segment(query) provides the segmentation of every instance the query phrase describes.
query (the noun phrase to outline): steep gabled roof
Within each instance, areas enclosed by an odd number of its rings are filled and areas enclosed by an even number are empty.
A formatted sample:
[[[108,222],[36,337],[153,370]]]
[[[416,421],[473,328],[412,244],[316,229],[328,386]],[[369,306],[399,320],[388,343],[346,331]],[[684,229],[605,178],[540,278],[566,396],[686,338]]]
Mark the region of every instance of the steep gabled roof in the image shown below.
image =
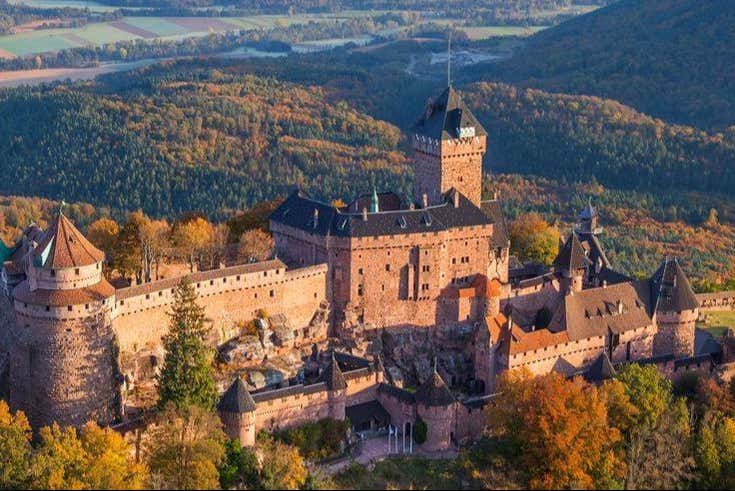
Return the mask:
[[[60,212],[57,217],[48,228],[34,251],[34,262],[36,266],[48,269],[58,269],[87,266],[100,262],[104,260],[104,253],[91,244],[77,228]]]
[[[460,138],[459,129],[473,127],[475,136],[481,136],[486,135],[486,131],[452,87],[448,87],[437,99],[429,102],[424,113],[414,125],[411,130],[416,134],[440,140]]]
[[[667,256],[664,259],[661,265],[651,278],[651,291],[656,313],[660,311],[669,312],[678,312],[686,310],[692,310],[699,307],[699,303],[684,272],[681,268],[676,258]]]
[[[570,272],[573,271],[585,268],[592,263],[587,257],[576,233],[572,232],[566,242],[561,246],[558,254],[553,263],[556,267]]]
[[[492,219],[481,209],[459,192],[458,207],[453,206],[452,200],[447,197],[442,203],[424,208],[381,211],[377,213],[368,213],[365,220],[362,213],[344,212],[333,206],[308,197],[302,191],[294,191],[270,216],[271,221],[296,228],[312,235],[342,237],[359,237],[419,233],[428,233],[447,230],[457,227],[463,227],[489,225],[493,223]]]
[[[220,400],[217,407],[219,411],[238,414],[242,413],[251,412],[256,409],[256,405],[246,386],[238,376],[223,395]]]
[[[443,406],[447,406],[453,403],[455,399],[439,374],[435,370],[432,376],[415,392],[415,400],[419,403],[432,407]]]
[[[616,372],[606,352],[603,352],[587,369],[582,372],[583,378],[589,382],[596,383],[611,379],[615,376]]]
[[[321,382],[324,382],[329,390],[342,390],[348,388],[343,374],[335,357],[334,352],[332,352],[331,359],[328,365],[321,375]]]

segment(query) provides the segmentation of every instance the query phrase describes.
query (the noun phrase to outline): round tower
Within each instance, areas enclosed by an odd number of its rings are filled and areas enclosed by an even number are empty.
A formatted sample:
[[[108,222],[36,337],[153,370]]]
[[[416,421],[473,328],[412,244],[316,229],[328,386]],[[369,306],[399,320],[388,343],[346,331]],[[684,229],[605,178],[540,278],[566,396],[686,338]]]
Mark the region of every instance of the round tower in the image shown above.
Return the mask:
[[[26,277],[13,291],[15,321],[10,334],[13,349],[10,356],[10,403],[13,408],[23,410],[34,428],[57,422],[62,425],[81,426],[90,420],[106,425],[120,417],[120,399],[116,339],[112,326],[115,304],[115,290],[102,276],[103,252],[95,248],[60,211],[57,217],[37,243],[33,243],[24,259]]]
[[[677,358],[692,357],[694,353],[695,326],[699,313],[699,303],[686,276],[680,266],[677,259],[667,256],[651,279],[651,286],[654,309],[654,317],[657,328],[657,333],[654,338],[653,351],[654,356],[671,355]]]
[[[222,397],[218,403],[217,410],[223,425],[225,433],[232,439],[238,439],[243,447],[255,445],[256,435],[255,415],[256,405],[245,385],[238,376]]]
[[[322,380],[327,386],[328,397],[329,417],[336,420],[344,420],[346,416],[346,393],[347,385],[343,374],[335,357],[334,351],[332,351],[329,364],[325,369],[322,375]]]
[[[417,415],[426,423],[427,431],[426,441],[422,445],[422,449],[429,452],[441,451],[451,448],[456,412],[456,400],[439,374],[435,370],[431,377],[416,391],[415,396],[417,407]]]

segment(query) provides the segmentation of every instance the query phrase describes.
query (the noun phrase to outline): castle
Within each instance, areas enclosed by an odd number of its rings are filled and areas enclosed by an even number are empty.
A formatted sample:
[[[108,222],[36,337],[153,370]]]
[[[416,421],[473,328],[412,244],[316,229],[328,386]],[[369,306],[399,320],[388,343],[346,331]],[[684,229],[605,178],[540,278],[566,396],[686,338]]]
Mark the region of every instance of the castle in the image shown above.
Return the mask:
[[[356,430],[392,424],[405,438],[419,419],[427,424],[426,450],[441,450],[482,433],[482,406],[490,400],[497,374],[523,366],[536,375],[554,371],[595,381],[611,376],[619,364],[633,362],[655,363],[671,377],[681,370],[712,368],[712,352],[696,351],[695,326],[700,304],[676,258],[666,258],[650,279],[636,280],[614,271],[602,248],[597,210],[590,204],[580,215],[580,222],[561,245],[552,268],[510,268],[508,233],[499,200],[481,200],[482,161],[487,145],[487,133],[451,86],[427,106],[412,131],[415,184],[413,199],[406,205],[397,194],[372,192],[342,207],[326,204],[296,190],[275,210],[269,220],[278,259],[189,275],[213,329],[212,345],[220,345],[237,335],[237,323],[254,319],[263,308],[282,321],[267,337],[272,354],[325,346],[328,338],[343,351],[314,351],[308,358],[303,377],[252,391],[237,377],[224,394],[218,408],[228,434],[247,444],[254,443],[255,433],[324,417],[349,418]],[[15,322],[8,326],[10,405],[25,411],[34,426],[56,422],[78,425],[93,419],[107,424],[120,418],[124,389],[136,375],[130,361],[142,354],[159,355],[176,277],[115,290],[102,276],[103,256],[61,212],[45,233],[32,226],[6,255],[2,273],[3,286],[12,298]],[[442,375],[445,368],[438,365],[413,391],[390,382],[379,355],[372,360],[344,352],[378,338],[386,329],[416,330],[440,340],[443,333],[462,328],[470,337],[453,342],[471,366],[471,393],[458,397]]]

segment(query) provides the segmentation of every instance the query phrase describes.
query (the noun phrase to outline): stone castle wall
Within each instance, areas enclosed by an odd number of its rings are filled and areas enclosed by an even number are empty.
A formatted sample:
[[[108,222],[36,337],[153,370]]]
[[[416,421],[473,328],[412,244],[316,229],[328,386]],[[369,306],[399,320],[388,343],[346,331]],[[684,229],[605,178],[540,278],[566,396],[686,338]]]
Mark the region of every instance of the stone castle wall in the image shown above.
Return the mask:
[[[706,312],[706,311],[729,310],[735,310],[735,290],[721,292],[696,294],[696,296],[700,303],[700,311]]]
[[[424,136],[415,135],[413,142],[414,154],[412,158],[413,162],[415,185],[415,200],[421,204],[423,194],[427,193],[430,204],[438,203],[441,199],[441,195],[454,187],[478,206],[481,200],[482,180],[481,168],[483,156],[486,150],[486,137],[482,136],[462,138],[438,141]]]
[[[691,311],[673,312],[657,312],[655,316],[658,331],[654,340],[653,347],[653,352],[654,356],[659,356],[672,354],[677,357],[691,357],[694,353],[694,342],[696,321],[699,315],[698,308]]]
[[[16,324],[12,334],[10,355],[11,407],[23,409],[34,428],[50,424],[55,421],[61,424],[80,426],[91,420],[106,424],[119,417],[119,383],[116,367],[116,343],[109,310],[101,305],[96,311],[75,317],[70,313],[64,319],[36,316],[31,308],[16,311]],[[92,389],[95,396],[89,397]]]
[[[307,342],[304,330],[326,298],[326,266],[320,265],[288,271],[280,261],[266,262],[192,274],[190,279],[198,295],[198,302],[205,310],[207,320],[212,323],[215,343],[221,343],[238,335],[237,323],[253,320],[261,309],[272,315],[283,314],[297,333],[295,339]],[[169,279],[118,290],[116,294],[116,316],[113,325],[119,337],[121,350],[125,352],[134,352],[144,348],[158,346],[168,329],[169,319],[167,314],[174,299],[173,292],[180,279]]]
[[[296,264],[311,264],[315,261],[326,260],[328,265],[327,293],[336,312],[356,312],[356,321],[380,327],[410,325],[423,327],[477,319],[480,313],[478,304],[469,299],[446,298],[454,288],[468,285],[478,273],[490,272],[490,256],[496,252],[490,250],[490,239],[493,232],[492,225],[457,228],[447,231],[418,234],[408,234],[346,239],[316,236],[278,223],[271,223],[277,249],[288,255],[287,260]]]

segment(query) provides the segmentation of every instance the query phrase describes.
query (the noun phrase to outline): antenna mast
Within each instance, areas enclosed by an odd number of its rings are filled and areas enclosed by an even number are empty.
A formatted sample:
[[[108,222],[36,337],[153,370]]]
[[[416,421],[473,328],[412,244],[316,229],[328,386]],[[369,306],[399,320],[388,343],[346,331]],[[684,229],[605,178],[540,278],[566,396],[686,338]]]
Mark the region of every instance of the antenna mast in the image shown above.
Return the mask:
[[[450,30],[448,37],[448,50],[447,71],[447,81],[448,87],[451,87],[451,35],[451,31]]]

